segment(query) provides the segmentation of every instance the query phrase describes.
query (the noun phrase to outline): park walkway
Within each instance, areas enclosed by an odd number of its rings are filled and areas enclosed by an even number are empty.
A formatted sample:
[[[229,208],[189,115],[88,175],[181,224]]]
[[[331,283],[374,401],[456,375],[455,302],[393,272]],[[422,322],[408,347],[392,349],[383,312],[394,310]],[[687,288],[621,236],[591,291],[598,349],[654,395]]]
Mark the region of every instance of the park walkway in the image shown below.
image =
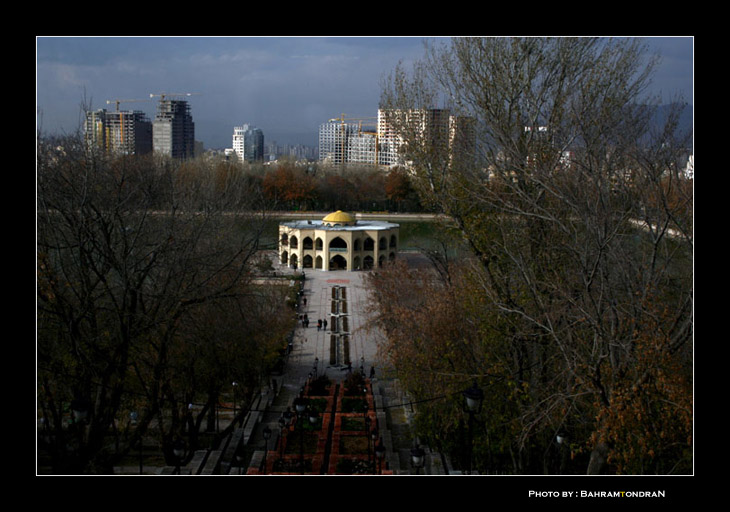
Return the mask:
[[[350,372],[363,372],[372,394],[373,418],[377,420],[378,432],[385,448],[385,455],[381,469],[383,474],[412,474],[410,451],[414,442],[409,426],[413,411],[408,399],[399,389],[397,380],[392,378],[387,370],[380,367],[377,350],[379,333],[368,317],[368,294],[364,281],[365,271],[327,271],[304,269],[305,276],[297,315],[308,317],[308,324],[299,320],[293,338],[293,343],[283,375],[272,377],[276,393],[272,391],[246,445],[247,474],[262,474],[264,458],[279,457],[281,448],[279,420],[287,409],[294,410],[293,402],[311,378],[324,375],[333,383],[342,385]],[[441,457],[427,451],[427,466],[419,471],[443,474]],[[264,439],[263,434],[266,427],[273,433],[267,443]],[[333,345],[333,334],[343,339],[346,333],[347,343],[340,341]],[[294,271],[277,265],[277,273],[290,273]],[[318,328],[318,320],[327,320],[327,327]],[[336,354],[331,350],[337,346]],[[335,473],[330,467],[329,474]]]

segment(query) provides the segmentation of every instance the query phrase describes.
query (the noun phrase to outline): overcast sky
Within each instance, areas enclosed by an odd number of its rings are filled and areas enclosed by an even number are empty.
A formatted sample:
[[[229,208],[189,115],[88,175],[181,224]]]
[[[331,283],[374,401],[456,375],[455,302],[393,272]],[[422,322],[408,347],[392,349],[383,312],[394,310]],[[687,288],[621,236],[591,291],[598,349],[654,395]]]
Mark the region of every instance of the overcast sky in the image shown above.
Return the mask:
[[[147,100],[121,104],[121,110],[143,110],[152,120],[155,112],[155,101],[150,101],[150,94],[169,93],[197,93],[189,98],[197,138],[208,148],[231,147],[233,127],[248,123],[263,130],[266,142],[316,145],[319,125],[343,113],[351,117],[373,117],[377,115],[382,81],[401,60],[407,66],[424,55],[422,38],[418,37],[37,37],[37,93],[38,127],[45,133],[73,133],[80,125],[82,102],[90,103],[92,108],[115,109],[106,100],[124,99]],[[651,49],[662,56],[662,64],[654,79],[655,87],[668,99],[681,93],[686,101],[693,103],[693,39],[685,37],[655,38],[647,38]]]

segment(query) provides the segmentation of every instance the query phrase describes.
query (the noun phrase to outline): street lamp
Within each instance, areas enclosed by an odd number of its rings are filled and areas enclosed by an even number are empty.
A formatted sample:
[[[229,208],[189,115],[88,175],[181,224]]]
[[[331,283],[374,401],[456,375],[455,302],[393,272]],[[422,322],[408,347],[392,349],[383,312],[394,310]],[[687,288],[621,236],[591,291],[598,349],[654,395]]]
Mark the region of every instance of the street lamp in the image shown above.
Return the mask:
[[[556,435],[556,443],[558,444],[559,462],[559,466],[558,470],[559,474],[563,474],[565,470],[566,450],[565,446],[567,445],[568,441],[568,435],[566,431],[561,429]]]
[[[482,407],[484,396],[484,392],[478,386],[476,380],[475,380],[470,388],[469,388],[462,392],[465,400],[465,406],[466,410],[469,415],[469,440],[467,466],[467,474],[471,474],[472,455],[473,445],[473,428],[474,416],[480,412]]]
[[[263,434],[262,434],[265,441],[265,446],[263,462],[264,474],[266,474],[267,455],[268,447],[268,440],[270,439],[272,431],[271,430],[268,425],[266,425],[263,430]]]
[[[372,462],[371,461],[371,442],[370,434],[371,436],[370,430],[371,420],[369,416],[366,416],[364,422],[365,420],[365,435],[367,439],[368,443],[367,454],[368,452],[368,463]]]
[[[239,446],[236,450],[235,455],[235,457],[237,464],[239,468],[239,475],[243,474],[242,473],[242,470],[243,464],[245,460],[245,454],[243,448]]]
[[[416,475],[418,475],[420,468],[424,466],[425,458],[425,452],[420,446],[416,445],[416,447],[411,450],[411,462],[413,467],[416,471]]]
[[[372,468],[373,474],[375,474],[376,464],[375,457],[375,453],[374,453],[376,445],[376,441],[378,438],[378,431],[377,427],[374,427],[370,434],[368,445],[372,442],[373,450]],[[369,463],[370,461],[370,451],[369,453]]]
[[[279,443],[280,447],[280,459],[283,459],[284,439],[285,432],[287,432],[292,420],[293,414],[288,406],[286,410],[282,415],[279,420],[279,424],[281,432]]]
[[[466,389],[463,393],[465,400],[467,411],[473,413],[477,414],[480,412],[483,402],[484,396],[484,392],[478,386],[476,380],[475,380],[470,388]]]
[[[378,474],[382,474],[382,463],[385,456],[386,450],[383,444],[382,438],[381,437],[374,451],[376,456],[378,460]]]
[[[173,454],[176,459],[176,474],[180,475],[181,471],[181,463],[183,458],[185,454],[185,444],[183,440],[177,439],[173,445]]]
[[[304,414],[307,408],[307,403],[305,399],[300,395],[294,400],[294,404],[297,415],[297,425],[299,426],[300,436],[300,468],[301,474],[304,474],[303,453],[303,448],[304,426],[303,419],[304,421]]]
[[[88,416],[90,406],[88,401],[81,399],[74,399],[71,403],[71,407],[74,419],[74,423],[81,423],[85,421]]]
[[[235,428],[236,416],[236,388],[239,384],[235,381],[232,382],[233,405],[233,417],[232,424]]]
[[[83,399],[75,399],[70,403],[73,417],[74,427],[77,432],[78,438],[78,448],[77,455],[81,461],[83,457],[84,434],[85,432],[84,424],[88,416],[90,406],[89,402]]]
[[[140,434],[139,443],[139,471],[140,475],[143,474],[143,440]],[[129,415],[130,421],[130,425],[137,425],[138,413],[135,411],[131,411]]]
[[[314,408],[310,408],[308,417],[311,425],[315,425],[319,417],[318,413]]]

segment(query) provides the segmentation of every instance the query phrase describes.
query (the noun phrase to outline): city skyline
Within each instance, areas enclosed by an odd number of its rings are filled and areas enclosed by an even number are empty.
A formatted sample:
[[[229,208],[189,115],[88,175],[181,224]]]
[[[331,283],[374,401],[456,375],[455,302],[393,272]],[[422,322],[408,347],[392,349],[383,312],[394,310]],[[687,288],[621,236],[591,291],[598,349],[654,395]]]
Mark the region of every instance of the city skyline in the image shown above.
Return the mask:
[[[406,68],[424,56],[423,41],[432,37],[311,37],[66,37],[37,37],[36,74],[37,125],[44,134],[73,133],[82,126],[82,103],[93,109],[115,109],[107,100],[140,100],[119,105],[120,110],[140,110],[154,118],[156,99],[149,94],[196,93],[188,99],[196,129],[196,138],[207,148],[231,148],[233,127],[248,123],[262,129],[267,143],[317,145],[318,126],[343,113],[352,117],[372,117],[377,114],[382,82],[400,61]],[[662,62],[655,75],[653,87],[668,102],[680,95],[689,103],[693,102],[693,39],[689,37],[647,37],[649,50],[661,54]]]

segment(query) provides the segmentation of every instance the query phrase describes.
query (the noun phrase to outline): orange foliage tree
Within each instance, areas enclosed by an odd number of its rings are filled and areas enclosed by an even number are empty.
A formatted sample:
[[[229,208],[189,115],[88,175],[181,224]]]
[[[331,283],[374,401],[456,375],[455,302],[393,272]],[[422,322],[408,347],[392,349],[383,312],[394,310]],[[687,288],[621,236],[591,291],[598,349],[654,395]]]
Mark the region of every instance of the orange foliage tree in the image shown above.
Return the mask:
[[[315,182],[311,175],[304,170],[289,163],[284,163],[268,173],[264,176],[262,185],[264,194],[275,206],[282,205],[286,208],[298,210],[299,209],[307,209],[308,204],[315,196]]]

